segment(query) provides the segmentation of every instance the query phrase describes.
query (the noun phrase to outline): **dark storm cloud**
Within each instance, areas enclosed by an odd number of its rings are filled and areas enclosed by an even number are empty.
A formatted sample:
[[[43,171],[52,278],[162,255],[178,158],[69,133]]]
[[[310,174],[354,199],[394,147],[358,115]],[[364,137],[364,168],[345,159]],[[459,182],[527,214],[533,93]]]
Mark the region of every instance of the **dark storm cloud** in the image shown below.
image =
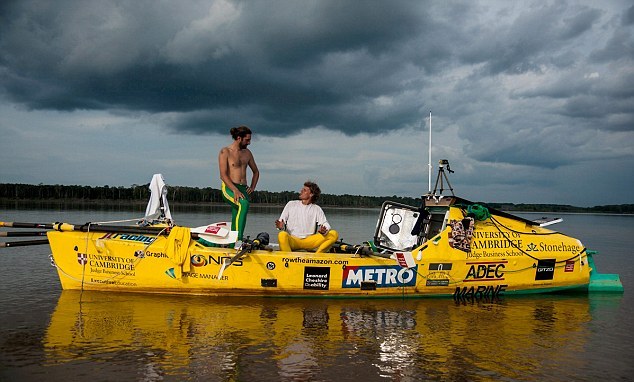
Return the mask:
[[[617,28],[605,46],[593,52],[590,57],[593,62],[603,63],[623,59],[634,59],[634,42],[632,36],[632,22],[621,28]]]
[[[583,73],[576,71],[562,77],[548,85],[536,90],[515,94],[519,97],[549,98],[564,101],[551,110],[552,113],[572,118],[571,122],[589,128],[598,128],[614,131],[634,131],[634,123],[634,70],[625,69],[614,72],[605,72],[600,75],[596,73]]]
[[[600,15],[599,10],[584,8],[579,8],[571,11],[567,9],[567,4],[563,2],[556,2],[552,4],[546,4],[530,7],[519,17],[505,21],[501,18],[498,22],[477,24],[465,32],[480,36],[475,40],[470,39],[459,57],[466,63],[485,64],[483,70],[487,75],[494,75],[500,73],[509,73],[514,74],[532,71],[539,71],[541,65],[555,65],[558,61],[560,50],[571,40],[589,31]]]
[[[634,24],[634,5],[627,9],[627,10],[623,15],[622,22],[624,26],[628,26]]]
[[[399,127],[415,118],[412,108],[397,108],[382,115],[371,115],[363,105],[371,102],[373,98],[403,92],[403,85],[399,75],[405,63],[392,49],[399,46],[403,36],[416,36],[425,16],[409,3],[376,2],[369,7],[352,2],[273,2],[221,3],[216,9],[207,9],[200,3],[193,3],[201,13],[197,17],[207,16],[221,27],[197,25],[195,15],[186,20],[163,20],[171,12],[178,14],[181,10],[157,10],[154,2],[109,3],[63,2],[42,8],[40,3],[24,2],[14,3],[5,13],[1,41],[3,91],[14,101],[35,109],[124,109],[151,112],[181,112],[184,116],[172,126],[195,132],[225,131],[227,126],[246,120],[261,124],[260,134],[285,135],[289,127],[302,128],[320,125],[350,133],[382,130],[386,125]],[[219,20],[214,20],[214,12],[220,13]]]
[[[552,168],[576,162],[581,143],[554,144],[572,134],[587,137],[596,129],[614,132],[630,132],[634,124],[634,7],[610,1],[606,6],[559,1],[522,4],[511,2],[321,1],[198,1],[176,2],[134,1],[13,1],[0,6],[0,90],[6,99],[32,109],[55,110],[103,110],[156,115],[154,120],[176,132],[226,134],[228,127],[245,123],[264,136],[286,136],[317,126],[351,135],[365,132],[377,133],[419,125],[430,104],[444,119],[444,127],[454,125],[466,143],[465,150],[477,160]]]

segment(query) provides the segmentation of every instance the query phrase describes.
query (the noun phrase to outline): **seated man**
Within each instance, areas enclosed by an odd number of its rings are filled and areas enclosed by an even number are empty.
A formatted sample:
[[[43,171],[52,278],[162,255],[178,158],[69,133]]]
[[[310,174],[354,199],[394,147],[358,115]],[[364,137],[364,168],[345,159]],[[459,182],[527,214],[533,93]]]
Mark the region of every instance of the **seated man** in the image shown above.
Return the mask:
[[[318,198],[321,192],[319,186],[313,182],[307,181],[299,193],[299,200],[289,201],[284,208],[280,217],[275,223],[279,231],[278,238],[281,251],[290,251],[299,249],[308,250],[314,250],[319,253],[327,251],[333,243],[337,241],[338,237],[338,233],[331,228],[322,209],[314,203]]]

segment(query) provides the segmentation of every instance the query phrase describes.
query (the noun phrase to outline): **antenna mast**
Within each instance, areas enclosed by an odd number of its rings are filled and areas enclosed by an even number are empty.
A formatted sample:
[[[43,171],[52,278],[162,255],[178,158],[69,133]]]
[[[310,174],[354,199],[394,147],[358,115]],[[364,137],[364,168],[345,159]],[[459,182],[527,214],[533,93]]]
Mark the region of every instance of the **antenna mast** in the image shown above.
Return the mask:
[[[431,194],[431,189],[432,169],[432,128],[432,115],[430,110],[429,115],[429,140],[428,161],[428,193]]]

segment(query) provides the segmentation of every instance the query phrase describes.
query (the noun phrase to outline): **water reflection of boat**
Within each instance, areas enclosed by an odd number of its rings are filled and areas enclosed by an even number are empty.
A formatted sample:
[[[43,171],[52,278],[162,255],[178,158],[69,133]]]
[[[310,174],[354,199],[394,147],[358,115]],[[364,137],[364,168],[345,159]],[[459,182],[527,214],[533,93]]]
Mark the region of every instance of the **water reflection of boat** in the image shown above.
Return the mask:
[[[94,362],[107,361],[123,368],[136,368],[137,372],[198,379],[213,376],[223,379],[260,380],[327,378],[376,376],[377,368],[381,375],[433,379],[472,379],[480,372],[494,379],[507,378],[513,379],[539,374],[539,368],[560,365],[573,369],[580,360],[573,355],[584,351],[590,331],[593,301],[587,297],[558,296],[552,299],[518,298],[489,302],[480,301],[422,300],[326,300],[234,299],[186,296],[169,296],[63,291],[51,319],[44,341],[44,347],[49,365],[84,360]],[[341,370],[341,356],[356,366],[350,370]],[[594,304],[617,303],[621,300],[603,299]]]

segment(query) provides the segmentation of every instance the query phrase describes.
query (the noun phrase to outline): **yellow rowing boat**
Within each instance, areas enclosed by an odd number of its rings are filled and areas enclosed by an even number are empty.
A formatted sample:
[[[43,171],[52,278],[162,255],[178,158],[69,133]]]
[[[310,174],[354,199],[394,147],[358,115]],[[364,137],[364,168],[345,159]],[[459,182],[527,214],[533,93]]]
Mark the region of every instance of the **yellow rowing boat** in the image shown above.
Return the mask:
[[[49,229],[47,239],[52,251],[51,260],[57,270],[63,289],[224,296],[381,297],[415,297],[492,298],[512,294],[528,294],[567,291],[584,292],[622,292],[623,288],[618,276],[597,273],[591,252],[577,239],[547,228],[550,222],[531,221],[454,196],[444,196],[435,192],[424,196],[420,208],[389,202],[383,204],[372,241],[358,244],[336,243],[329,253],[285,252],[268,242],[268,234],[262,233],[253,240],[247,240],[237,249],[226,243],[236,241],[226,229],[218,225],[194,228],[173,226],[163,213],[158,225],[145,222],[144,226],[111,226],[92,224],[79,226],[63,223],[41,226]],[[160,203],[150,202],[168,212],[167,201],[161,198]]]
[[[417,244],[420,235],[410,235],[407,224],[418,218],[416,210],[399,205],[387,203],[382,210],[382,217],[404,216],[398,229],[403,235],[382,231],[380,222],[374,246],[338,244],[331,253],[289,252],[268,248],[255,241],[244,243],[241,249],[204,246],[192,238],[187,228],[176,240],[179,230],[172,227],[169,234],[103,232],[100,226],[92,227],[92,232],[53,230],[48,233],[54,263],[57,268],[63,289],[101,290],[202,295],[360,297],[397,297],[452,296],[456,298],[484,298],[512,294],[540,293],[568,290],[587,291],[591,289],[623,290],[617,276],[598,275],[591,254],[579,240],[522,219],[490,213],[486,218],[472,218],[468,211],[476,206],[456,197],[431,199],[425,202],[428,216],[422,227],[422,244]]]

